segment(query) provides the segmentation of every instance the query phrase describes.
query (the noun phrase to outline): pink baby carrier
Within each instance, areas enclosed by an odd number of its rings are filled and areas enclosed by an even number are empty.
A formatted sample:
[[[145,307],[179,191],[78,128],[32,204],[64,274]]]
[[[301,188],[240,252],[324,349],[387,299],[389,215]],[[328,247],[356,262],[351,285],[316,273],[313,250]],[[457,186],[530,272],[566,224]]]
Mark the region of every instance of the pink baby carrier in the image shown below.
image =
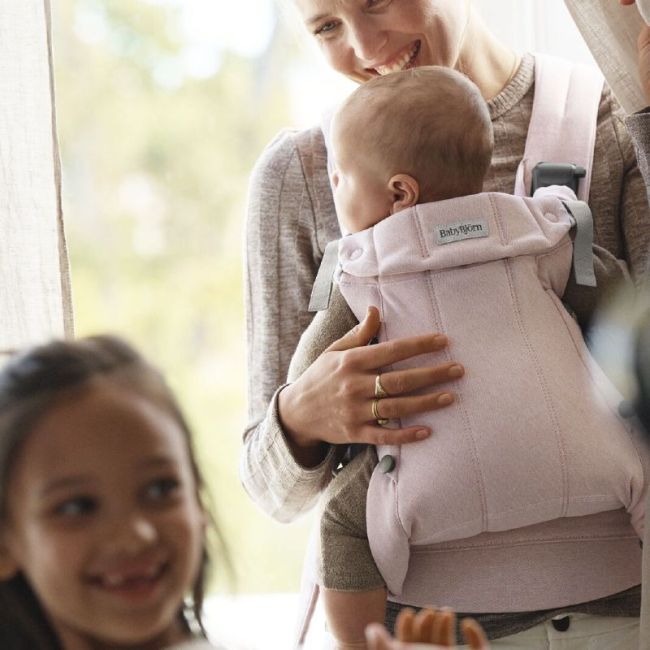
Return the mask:
[[[453,386],[458,402],[449,408],[403,420],[401,425],[428,424],[436,433],[427,440],[409,445],[377,448],[380,461],[371,478],[367,506],[368,535],[373,556],[394,600],[416,604],[422,603],[421,584],[411,589],[407,576],[431,575],[436,562],[425,552],[427,547],[488,532],[505,531],[566,517],[575,517],[625,508],[637,533],[641,536],[645,503],[644,472],[629,421],[622,420],[608,399],[607,380],[591,362],[579,328],[560,302],[572,266],[573,246],[568,233],[575,221],[560,199],[541,189],[533,199],[491,192],[418,206],[401,212],[360,233],[340,240],[340,290],[360,320],[371,303],[381,309],[380,341],[440,331],[449,332],[453,342],[445,360],[436,354],[396,364],[394,369],[436,364],[452,358],[467,367],[466,376]]]
[[[407,572],[419,569],[411,550],[486,532],[509,530],[555,519],[626,508],[639,535],[643,519],[645,488],[643,471],[628,423],[622,420],[604,397],[609,383],[591,362],[580,331],[560,301],[574,261],[577,282],[593,285],[590,219],[584,219],[586,205],[572,200],[571,191],[557,189],[529,197],[534,166],[543,161],[578,164],[587,170],[577,195],[587,201],[602,79],[595,71],[545,56],[536,56],[534,104],[525,153],[517,173],[515,195],[488,193],[415,206],[328,247],[312,293],[312,308],[324,308],[328,300],[331,274],[338,254],[337,280],[342,293],[360,321],[371,303],[380,309],[382,320],[380,341],[438,331],[451,333],[450,357],[466,366],[468,375],[454,386],[458,403],[433,414],[430,423],[436,434],[426,441],[402,447],[378,447],[379,464],[373,474],[368,492],[367,525],[372,552],[393,600],[414,604],[435,601],[435,595],[410,590]],[[395,369],[443,362],[440,355],[395,365]],[[574,248],[569,234],[577,219],[581,221]],[[421,415],[412,422],[427,424]]]

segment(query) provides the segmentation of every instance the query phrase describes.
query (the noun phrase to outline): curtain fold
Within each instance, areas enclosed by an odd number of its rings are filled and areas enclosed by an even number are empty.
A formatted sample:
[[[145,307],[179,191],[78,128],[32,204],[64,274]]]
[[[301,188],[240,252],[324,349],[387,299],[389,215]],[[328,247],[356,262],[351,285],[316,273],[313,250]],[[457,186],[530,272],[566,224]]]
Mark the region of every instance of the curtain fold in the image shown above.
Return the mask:
[[[52,68],[51,17],[49,0],[0,0],[0,140],[0,357],[16,350],[54,337],[73,336],[73,324],[69,272],[61,203],[61,178],[54,103],[54,88]]]

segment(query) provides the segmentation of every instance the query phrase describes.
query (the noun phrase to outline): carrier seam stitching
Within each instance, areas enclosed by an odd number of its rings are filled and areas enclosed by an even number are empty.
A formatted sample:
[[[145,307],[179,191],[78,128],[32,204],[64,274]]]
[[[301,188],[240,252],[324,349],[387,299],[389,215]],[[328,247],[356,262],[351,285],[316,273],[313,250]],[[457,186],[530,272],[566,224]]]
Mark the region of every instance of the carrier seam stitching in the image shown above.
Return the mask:
[[[496,208],[493,195],[488,193],[488,199],[493,219],[497,227],[497,232],[498,230],[501,245],[504,246],[508,243],[506,227],[505,223],[501,221],[498,210]]]
[[[416,219],[415,218],[416,233],[418,238],[418,242],[420,247],[420,251],[421,257],[425,259],[429,256],[428,249],[422,228],[421,220],[419,212],[417,205],[414,207]]]
[[[603,399],[606,406],[613,415],[619,420],[621,419],[617,412],[612,407],[606,395],[603,394],[595,378],[589,363],[586,362],[583,352],[580,349],[568,325],[570,316],[567,313],[554,298],[558,298],[555,293],[548,289],[547,291],[550,295],[551,301],[555,308],[559,312],[580,360],[592,380],[592,384]],[[625,433],[634,450],[636,459],[642,475],[646,476],[645,466],[642,457],[638,444],[635,438],[631,433],[628,427],[624,426]],[[630,489],[629,497],[632,502],[632,494]]]
[[[591,535],[580,535],[563,538],[554,539],[550,539],[542,537],[529,539],[524,541],[508,542],[504,543],[494,542],[478,545],[447,545],[443,548],[438,548],[441,544],[422,545],[414,548],[413,554],[441,554],[451,552],[474,552],[478,549],[495,548],[513,548],[530,546],[534,546],[540,544],[573,544],[578,543],[582,544],[586,542],[593,543],[612,541],[638,540],[637,534],[621,535],[612,534],[595,537]]]
[[[479,493],[481,503],[482,517],[482,522],[481,526],[482,530],[487,530],[487,499],[485,487],[485,480],[479,459],[475,440],[472,429],[470,420],[461,395],[457,394],[456,403],[461,412],[463,421],[471,444],[471,451],[473,464],[476,469],[475,476],[475,480]],[[438,303],[436,299],[433,281],[433,272],[429,272],[426,276],[427,285],[430,302],[434,318],[434,322],[440,323],[444,332],[445,328]],[[448,361],[451,360],[449,351],[446,348],[445,355]]]
[[[401,447],[397,446],[394,453],[396,457],[396,467],[395,474],[389,479],[393,482],[395,498],[394,501],[395,513],[395,517],[406,538],[409,539],[409,535],[407,532],[400,514],[399,505],[399,476],[401,453]],[[385,314],[384,307],[385,306],[381,289],[380,278],[379,273],[375,279],[373,284],[376,286],[380,312],[380,318]],[[381,320],[380,329],[383,328],[385,340],[391,340],[386,321],[383,317]],[[388,366],[385,368],[392,368],[392,366]],[[374,239],[374,231],[373,233],[373,241]]]
[[[513,283],[512,260],[506,259],[504,263],[507,278],[516,317],[517,325],[534,365],[536,374],[541,387],[543,397],[553,426],[561,462],[563,498],[564,503],[561,516],[566,518],[568,511],[569,501],[568,497],[569,487],[568,469],[566,459],[566,450],[562,442],[558,420],[545,379],[541,370],[538,358],[530,342],[525,328],[522,321],[522,317],[518,299]]]

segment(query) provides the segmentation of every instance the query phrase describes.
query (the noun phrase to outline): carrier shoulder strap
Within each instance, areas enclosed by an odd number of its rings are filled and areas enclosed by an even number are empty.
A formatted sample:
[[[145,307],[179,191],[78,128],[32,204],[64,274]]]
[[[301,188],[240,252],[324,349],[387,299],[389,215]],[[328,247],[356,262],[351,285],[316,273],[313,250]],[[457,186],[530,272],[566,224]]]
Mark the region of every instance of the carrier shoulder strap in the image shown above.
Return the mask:
[[[598,70],[584,65],[574,64],[549,55],[535,54],[535,88],[533,105],[524,155],[517,171],[514,194],[521,196],[531,196],[532,169],[540,162],[569,163],[581,166],[587,171],[579,186],[577,194],[579,199],[587,201],[589,195],[598,113],[603,87],[603,79]]]

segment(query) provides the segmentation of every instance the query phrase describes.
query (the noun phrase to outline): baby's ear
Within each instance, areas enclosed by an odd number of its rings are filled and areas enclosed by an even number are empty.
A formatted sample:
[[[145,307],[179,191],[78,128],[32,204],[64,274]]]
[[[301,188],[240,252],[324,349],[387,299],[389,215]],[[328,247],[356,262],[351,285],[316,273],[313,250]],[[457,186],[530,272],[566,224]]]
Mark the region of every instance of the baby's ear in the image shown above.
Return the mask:
[[[406,174],[397,174],[389,180],[389,188],[393,196],[393,201],[391,211],[392,214],[413,206],[418,202],[419,196],[419,185],[415,178]]]

